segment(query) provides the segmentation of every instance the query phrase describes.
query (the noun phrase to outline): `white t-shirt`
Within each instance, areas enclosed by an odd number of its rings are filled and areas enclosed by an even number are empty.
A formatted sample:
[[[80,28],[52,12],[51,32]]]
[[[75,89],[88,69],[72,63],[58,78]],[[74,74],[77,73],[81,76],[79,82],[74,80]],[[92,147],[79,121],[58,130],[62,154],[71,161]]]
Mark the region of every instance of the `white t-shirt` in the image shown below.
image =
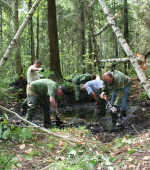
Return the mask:
[[[39,80],[40,79],[40,75],[39,75],[38,71],[32,71],[33,68],[37,68],[33,65],[32,65],[28,68],[27,75],[27,83],[30,83],[36,80]]]
[[[101,88],[103,87],[103,81],[101,80],[90,80],[92,81],[88,81],[85,85],[85,87],[89,95],[90,95],[91,92],[94,92],[96,95],[97,97],[99,93]]]

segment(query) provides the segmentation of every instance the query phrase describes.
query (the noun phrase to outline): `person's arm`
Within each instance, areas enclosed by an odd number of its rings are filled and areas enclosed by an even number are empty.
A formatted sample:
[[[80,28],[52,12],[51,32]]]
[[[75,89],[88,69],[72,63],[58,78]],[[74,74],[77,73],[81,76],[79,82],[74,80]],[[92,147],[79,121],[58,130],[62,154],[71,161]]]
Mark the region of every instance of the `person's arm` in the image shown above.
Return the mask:
[[[57,104],[55,100],[51,95],[50,98],[50,103],[55,112],[57,112]]]
[[[97,103],[98,103],[98,99],[94,92],[91,92],[90,94],[92,97],[96,102]]]
[[[39,68],[33,67],[31,70],[31,72],[35,71],[39,71],[43,72],[44,70],[44,68]]]

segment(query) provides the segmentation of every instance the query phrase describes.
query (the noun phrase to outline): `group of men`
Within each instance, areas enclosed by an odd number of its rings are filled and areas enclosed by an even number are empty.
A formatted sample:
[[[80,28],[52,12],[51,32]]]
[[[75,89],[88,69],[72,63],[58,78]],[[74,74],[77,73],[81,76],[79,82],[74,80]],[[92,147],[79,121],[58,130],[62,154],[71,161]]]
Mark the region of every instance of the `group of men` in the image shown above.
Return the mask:
[[[116,125],[118,117],[117,115],[120,110],[122,117],[126,117],[127,104],[127,100],[129,95],[130,87],[131,85],[130,78],[124,74],[116,70],[113,72],[107,71],[109,72],[104,73],[103,77],[103,81],[99,79],[97,80],[95,75],[88,74],[82,74],[73,78],[72,81],[75,91],[75,95],[77,102],[80,98],[80,90],[85,91],[95,100],[96,104],[96,109],[99,110],[99,114],[105,115],[105,107],[108,96],[112,91],[111,105],[112,107],[111,111],[112,123]],[[49,79],[40,79],[41,75],[38,73],[45,70],[41,68],[42,62],[38,60],[36,60],[33,65],[28,68],[27,75],[27,98],[21,107],[23,108],[27,101],[28,108],[27,111],[27,120],[32,121],[35,112],[38,105],[41,106],[44,113],[44,127],[51,127],[50,112],[49,106],[51,105],[54,111],[57,120],[61,120],[59,118],[56,100],[56,96],[62,96],[67,93],[67,88],[64,86],[60,86],[55,82]]]

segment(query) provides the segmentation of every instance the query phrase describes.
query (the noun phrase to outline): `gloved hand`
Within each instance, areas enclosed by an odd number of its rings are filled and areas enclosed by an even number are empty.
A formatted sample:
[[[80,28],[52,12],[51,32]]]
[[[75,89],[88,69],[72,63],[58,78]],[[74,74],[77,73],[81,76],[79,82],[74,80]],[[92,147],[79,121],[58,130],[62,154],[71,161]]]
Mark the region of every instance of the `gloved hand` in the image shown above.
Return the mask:
[[[116,106],[113,106],[112,111],[112,113],[117,113],[118,110]]]
[[[39,71],[44,72],[44,68],[39,68]]]
[[[40,78],[45,78],[45,76],[44,75],[40,75]]]
[[[104,92],[103,92],[100,94],[100,98],[106,100],[107,100],[107,94]]]

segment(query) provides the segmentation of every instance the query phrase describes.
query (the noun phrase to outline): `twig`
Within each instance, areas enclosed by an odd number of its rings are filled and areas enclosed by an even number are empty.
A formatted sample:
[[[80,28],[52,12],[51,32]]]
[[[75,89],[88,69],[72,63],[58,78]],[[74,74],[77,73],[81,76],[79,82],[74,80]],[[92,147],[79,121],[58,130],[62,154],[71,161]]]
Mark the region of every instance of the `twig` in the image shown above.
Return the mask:
[[[142,162],[139,162],[137,167],[136,170],[139,170],[141,163]]]
[[[76,145],[73,143],[77,143],[80,142],[80,141],[72,139],[70,139],[60,135],[58,135],[55,133],[54,133],[47,129],[43,127],[41,127],[25,119],[20,116],[15,112],[8,109],[2,106],[0,106],[1,109],[11,113],[17,116],[18,118],[31,125],[34,127],[38,128],[43,131],[48,133],[49,134],[58,138],[60,138],[68,142],[69,144],[74,145]]]
[[[140,134],[136,129],[132,123],[131,127],[138,133],[139,136]]]

